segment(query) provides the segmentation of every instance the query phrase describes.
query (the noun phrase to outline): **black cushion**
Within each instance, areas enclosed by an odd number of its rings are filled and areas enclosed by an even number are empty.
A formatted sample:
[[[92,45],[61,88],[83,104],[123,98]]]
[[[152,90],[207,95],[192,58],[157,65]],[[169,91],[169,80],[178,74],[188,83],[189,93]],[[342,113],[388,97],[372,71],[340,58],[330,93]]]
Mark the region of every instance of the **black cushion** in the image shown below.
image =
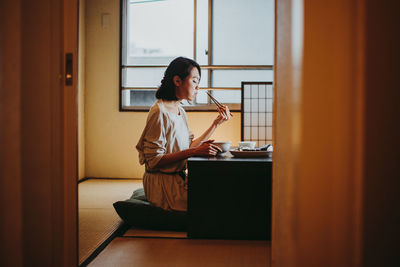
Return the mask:
[[[152,205],[146,199],[143,188],[134,191],[130,199],[116,202],[113,205],[120,218],[130,225],[136,227],[148,229],[165,230],[186,231],[187,219],[186,212],[174,211],[168,211]]]

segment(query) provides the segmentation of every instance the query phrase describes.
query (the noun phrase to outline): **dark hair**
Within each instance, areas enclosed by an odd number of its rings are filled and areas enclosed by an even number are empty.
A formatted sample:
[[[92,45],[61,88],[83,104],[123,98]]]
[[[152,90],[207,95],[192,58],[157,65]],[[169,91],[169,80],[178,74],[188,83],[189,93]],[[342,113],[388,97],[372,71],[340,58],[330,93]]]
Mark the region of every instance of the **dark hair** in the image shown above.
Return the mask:
[[[173,77],[177,75],[179,77],[184,81],[189,75],[193,67],[197,68],[201,77],[201,72],[199,64],[193,60],[188,58],[182,57],[178,57],[173,60],[169,65],[165,71],[163,79],[161,80],[161,84],[156,93],[156,98],[166,100],[178,100],[176,96],[176,87],[173,81]]]

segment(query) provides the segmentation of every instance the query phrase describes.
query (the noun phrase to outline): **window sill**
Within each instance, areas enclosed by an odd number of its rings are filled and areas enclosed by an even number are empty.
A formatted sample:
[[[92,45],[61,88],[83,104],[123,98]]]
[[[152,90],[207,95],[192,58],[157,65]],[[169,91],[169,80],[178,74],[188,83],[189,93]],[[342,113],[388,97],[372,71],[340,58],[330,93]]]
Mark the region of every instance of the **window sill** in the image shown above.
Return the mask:
[[[213,112],[217,110],[217,108],[215,104],[207,104],[203,105],[183,106],[184,110],[188,112]],[[150,106],[124,106],[120,108],[121,113],[122,112],[134,112],[138,111],[141,112],[148,112],[150,108]],[[231,112],[241,112],[241,104],[224,104],[228,106]]]

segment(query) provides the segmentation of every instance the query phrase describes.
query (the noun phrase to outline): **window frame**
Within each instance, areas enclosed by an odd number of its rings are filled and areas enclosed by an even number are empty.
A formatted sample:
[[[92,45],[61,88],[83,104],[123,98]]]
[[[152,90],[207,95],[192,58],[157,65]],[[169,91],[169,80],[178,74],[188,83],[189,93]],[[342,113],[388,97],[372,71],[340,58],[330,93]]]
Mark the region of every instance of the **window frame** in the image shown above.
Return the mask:
[[[125,47],[124,39],[126,36],[126,19],[127,8],[126,3],[130,0],[120,0],[120,40],[119,83],[119,112],[133,112],[137,111],[142,112],[147,112],[151,106],[135,106],[123,107],[122,102],[122,95],[124,90],[157,90],[157,87],[126,87],[122,85],[122,73],[124,69],[135,68],[167,68],[168,65],[122,65],[122,59]],[[216,90],[241,90],[241,85],[237,87],[212,87],[212,70],[273,70],[273,65],[217,65],[211,64],[213,52],[212,46],[213,6],[213,0],[208,0],[208,65],[200,65],[201,69],[208,72],[208,86],[199,88],[199,90],[206,90],[210,93]],[[191,106],[183,106],[186,111],[208,112],[216,110],[216,106],[207,95],[208,104],[198,104]],[[194,34],[193,38],[194,42],[193,47],[193,55],[195,62],[197,58],[197,0],[192,0],[194,4]],[[241,112],[242,107],[242,103],[226,103],[232,112]],[[252,81],[241,81],[244,82],[254,82]]]

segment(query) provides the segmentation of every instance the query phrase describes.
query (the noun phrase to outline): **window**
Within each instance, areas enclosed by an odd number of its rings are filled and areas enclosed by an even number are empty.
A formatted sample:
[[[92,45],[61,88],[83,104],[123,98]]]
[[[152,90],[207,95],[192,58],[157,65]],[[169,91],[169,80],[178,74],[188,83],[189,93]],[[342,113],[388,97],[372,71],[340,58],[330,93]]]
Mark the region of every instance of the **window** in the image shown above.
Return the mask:
[[[272,132],[273,104],[273,93],[272,82],[242,82],[242,102],[241,133],[241,140],[246,141],[256,141],[258,147],[266,144],[273,144]]]
[[[183,103],[186,110],[215,110],[215,106],[206,94],[207,90],[221,102],[226,104],[234,111],[240,111],[241,105],[241,83],[245,81],[249,82],[262,81],[272,82],[273,78],[274,32],[274,0],[255,0],[249,1],[233,0],[122,0],[121,24],[122,28],[121,43],[121,63],[120,110],[148,110],[155,100],[155,92],[169,63],[178,56],[185,56],[195,60],[201,65],[202,73],[199,92],[194,103]]]

